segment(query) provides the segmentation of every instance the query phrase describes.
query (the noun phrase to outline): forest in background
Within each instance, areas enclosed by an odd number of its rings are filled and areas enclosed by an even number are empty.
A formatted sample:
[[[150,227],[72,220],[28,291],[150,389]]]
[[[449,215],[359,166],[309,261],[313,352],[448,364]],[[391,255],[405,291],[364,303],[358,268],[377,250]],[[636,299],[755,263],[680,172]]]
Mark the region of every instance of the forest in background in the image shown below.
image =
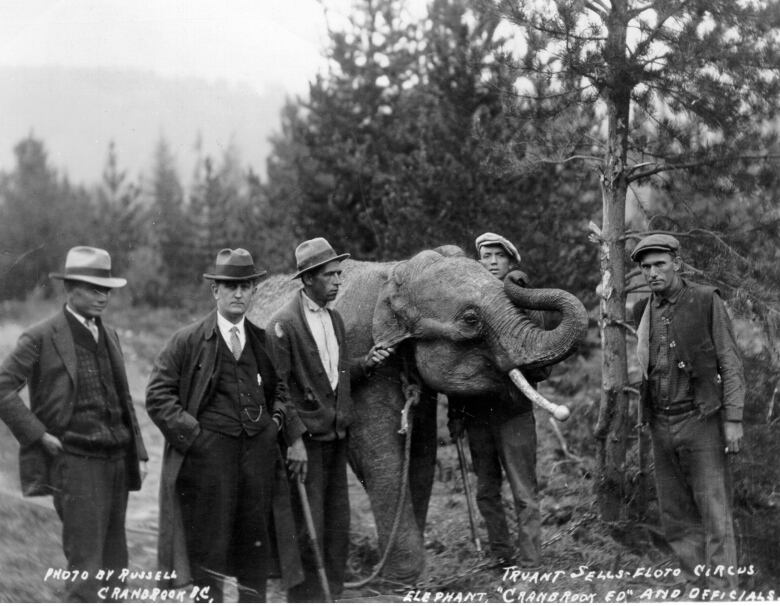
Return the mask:
[[[425,19],[411,21],[398,0],[359,0],[349,28],[332,32],[327,51],[331,68],[311,82],[308,98],[289,99],[282,112],[263,180],[229,148],[221,157],[202,157],[187,175],[178,174],[164,136],[157,143],[149,172],[133,182],[122,169],[121,150],[109,145],[101,183],[75,184],[49,166],[45,142],[31,135],[15,145],[16,165],[0,171],[0,300],[23,299],[34,292],[51,295],[48,272],[60,270],[68,247],[85,243],[105,247],[113,254],[115,274],[129,278],[127,291],[135,305],[188,307],[201,300],[202,276],[219,248],[243,246],[271,273],[291,271],[295,243],[320,234],[358,260],[397,260],[425,248],[453,242],[472,254],[474,236],[490,229],[516,242],[533,285],[565,288],[585,302],[602,331],[618,328],[622,340],[630,333],[602,309],[605,244],[618,250],[626,270],[625,295],[635,291],[640,281],[627,256],[638,234],[656,230],[676,234],[691,276],[719,286],[734,315],[756,326],[755,339],[744,343],[749,388],[748,443],[770,463],[743,474],[736,494],[743,515],[767,516],[757,534],[780,537],[780,527],[769,522],[777,505],[775,400],[778,392],[780,305],[780,176],[777,134],[779,2],[690,1],[652,3],[655,20],[643,22],[640,15],[651,3],[620,0],[610,5],[635,11],[636,42],[624,31],[624,55],[607,44],[594,51],[600,17],[610,33],[617,19],[602,0],[554,3],[556,13],[517,9],[528,4],[481,0],[433,0]],[[603,235],[605,201],[617,185],[622,188],[625,217],[617,237]],[[637,463],[631,450],[624,485],[613,491],[623,503],[636,503]],[[600,443],[614,444],[610,427],[622,419],[608,414],[593,420]],[[614,124],[623,129],[623,156],[614,151]],[[631,102],[615,121],[614,103],[621,94]],[[603,466],[613,455],[601,453]]]
[[[228,147],[221,157],[201,156],[189,175],[178,174],[164,136],[157,141],[149,172],[132,182],[121,166],[121,150],[109,144],[101,183],[74,183],[48,165],[46,143],[32,133],[14,147],[16,165],[0,170],[0,300],[25,298],[35,288],[47,288],[47,273],[60,269],[65,251],[75,243],[90,243],[112,251],[116,273],[129,277],[133,301],[154,306],[167,303],[171,292],[187,293],[223,245],[246,246],[271,273],[292,270],[295,242],[324,234],[336,248],[364,260],[397,260],[425,248],[454,242],[471,254],[475,235],[488,230],[499,231],[517,243],[535,285],[562,287],[594,306],[599,275],[598,247],[589,240],[589,222],[602,222],[602,194],[598,169],[588,162],[604,153],[607,110],[599,103],[556,106],[554,79],[528,56],[516,58],[517,33],[502,26],[502,14],[477,0],[435,0],[426,19],[413,23],[397,0],[360,0],[350,30],[331,32],[330,69],[310,83],[310,97],[287,100],[267,163],[267,180],[239,160],[237,150]],[[754,117],[764,136],[748,151],[743,140],[714,140],[710,146],[718,161],[692,164],[687,170],[653,175],[633,184],[629,192],[627,226],[638,230],[666,230],[680,234],[687,262],[732,291],[744,290],[748,280],[757,300],[776,301],[778,243],[778,161],[774,122]],[[637,155],[650,154],[638,145],[661,147],[662,126],[671,127],[673,109],[642,121],[637,110],[631,126]],[[675,144],[681,157],[707,137],[707,129],[696,124],[694,137],[678,119]],[[532,95],[518,93],[518,82],[536,92]],[[724,122],[731,116],[711,116]]]

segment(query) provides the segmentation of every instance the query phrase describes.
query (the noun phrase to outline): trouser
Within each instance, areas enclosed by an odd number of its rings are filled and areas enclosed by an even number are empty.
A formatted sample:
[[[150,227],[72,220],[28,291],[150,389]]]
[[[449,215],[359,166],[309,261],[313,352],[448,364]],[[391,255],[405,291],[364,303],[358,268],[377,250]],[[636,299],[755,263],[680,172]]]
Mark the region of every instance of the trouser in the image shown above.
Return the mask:
[[[128,555],[125,531],[125,518],[128,497],[126,457],[108,459],[87,457],[64,453],[57,456],[53,463],[54,506],[63,524],[62,536],[63,547],[69,570],[77,570],[82,572],[78,581],[68,582],[66,600],[74,602],[99,602],[97,591],[107,583],[97,579],[99,569],[120,570],[128,566]],[[119,582],[111,582],[115,587]]]
[[[695,410],[678,416],[654,415],[651,424],[657,490],[661,519],[667,541],[679,559],[682,569],[689,581],[695,582],[703,580],[706,585],[718,588],[736,588],[738,579],[735,575],[697,577],[694,573],[694,566],[701,565],[714,568],[717,564],[736,567],[737,561],[733,521],[731,479],[727,464],[721,422],[717,414],[702,419]]]
[[[308,459],[305,485],[320,550],[323,557],[330,590],[334,599],[342,593],[349,542],[350,511],[346,470],[347,456],[347,439],[338,439],[331,441],[320,441],[304,438]],[[317,571],[316,560],[311,545],[310,536],[304,519],[298,488],[293,480],[290,487],[292,507],[299,539],[299,546],[305,579],[302,583],[290,588],[287,593],[288,602],[323,602],[325,598]]]
[[[266,598],[266,584],[270,554],[268,530],[273,492],[275,466],[279,452],[276,440],[276,424],[271,421],[258,435],[233,437],[202,428],[203,435],[198,437],[185,456],[177,481],[176,488],[180,502],[193,584],[199,587],[210,587],[207,599],[223,601],[223,576],[236,576],[239,588],[239,601],[263,602]]]
[[[498,557],[508,559],[514,556],[501,495],[502,467],[507,478],[513,495],[517,525],[516,551],[519,564],[523,566],[539,566],[541,546],[540,539],[541,527],[536,475],[536,451],[537,441],[533,411],[527,411],[502,422],[498,422],[493,418],[483,419],[466,417],[466,426],[472,459],[478,483],[476,499],[478,507],[486,523],[491,552]]]

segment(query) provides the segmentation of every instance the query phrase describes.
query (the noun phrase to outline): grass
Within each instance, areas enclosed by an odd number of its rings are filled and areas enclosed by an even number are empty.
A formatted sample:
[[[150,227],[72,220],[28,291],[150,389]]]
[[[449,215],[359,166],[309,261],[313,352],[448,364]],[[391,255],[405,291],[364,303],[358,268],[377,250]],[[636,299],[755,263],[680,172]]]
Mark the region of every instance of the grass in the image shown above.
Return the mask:
[[[451,593],[463,600],[469,592],[483,593],[486,600],[518,599],[521,592],[559,592],[595,593],[598,600],[607,600],[609,591],[632,591],[621,596],[629,601],[638,601],[645,591],[668,591],[669,582],[642,577],[621,580],[589,578],[581,569],[608,576],[622,570],[634,571],[670,561],[652,521],[652,506],[647,520],[636,520],[633,509],[627,508],[625,521],[607,525],[597,518],[592,487],[597,470],[597,444],[592,431],[597,416],[600,362],[597,349],[561,363],[541,389],[551,400],[569,405],[573,415],[561,428],[571,453],[583,459],[579,462],[565,457],[549,423],[547,413],[537,412],[539,486],[542,508],[543,572],[565,571],[556,579],[504,578],[503,570],[489,569],[472,545],[467,512],[454,446],[449,443],[445,409],[439,409],[437,470],[426,530],[427,567],[415,587],[376,583],[362,590],[349,592],[345,597],[374,601],[394,601],[413,592]],[[63,584],[41,581],[48,567],[65,566],[60,539],[60,525],[49,499],[22,499],[19,495],[16,441],[0,423],[0,602],[61,601]],[[106,321],[118,329],[127,361],[129,378],[141,429],[150,455],[150,474],[141,491],[131,494],[127,517],[131,569],[156,570],[157,499],[163,439],[143,408],[143,392],[154,357],[174,331],[199,316],[195,312],[126,308],[119,302],[108,311]],[[746,459],[747,473],[766,496],[757,500],[755,492],[737,494],[760,518],[740,517],[741,529],[750,540],[741,544],[742,557],[758,563],[764,555],[749,548],[764,541],[766,554],[780,562],[774,526],[780,501],[775,481],[768,482],[758,454]],[[379,558],[369,500],[352,475],[350,489],[352,521],[351,530],[350,580],[367,576]],[[3,306],[3,320],[0,324],[0,358],[8,354],[23,327],[55,312],[60,303],[36,300],[29,303]],[[751,590],[767,592],[780,578],[776,565],[747,580]],[[776,423],[751,430],[757,454],[776,443]],[[289,291],[290,283],[272,278],[266,285],[278,295]],[[269,601],[284,601],[284,595],[276,580],[269,584]],[[508,511],[513,510],[507,485],[503,496]],[[486,534],[482,519],[477,515],[480,534],[484,542]],[[780,456],[765,458],[776,470]],[[228,588],[227,599],[235,598],[235,591]],[[662,594],[653,594],[654,601],[665,599]]]

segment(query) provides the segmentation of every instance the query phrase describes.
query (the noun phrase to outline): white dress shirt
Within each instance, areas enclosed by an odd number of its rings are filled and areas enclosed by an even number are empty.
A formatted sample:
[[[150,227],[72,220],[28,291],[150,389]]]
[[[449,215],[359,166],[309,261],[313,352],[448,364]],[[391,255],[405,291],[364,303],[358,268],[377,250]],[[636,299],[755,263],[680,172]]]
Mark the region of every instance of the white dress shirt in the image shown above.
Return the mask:
[[[319,305],[306,295],[302,289],[301,293],[303,302],[304,316],[314,338],[322,364],[334,392],[338,384],[339,347],[329,310]]]
[[[217,321],[218,329],[229,349],[231,349],[231,329],[235,327],[238,328],[238,336],[241,346],[242,352],[246,342],[246,335],[244,322],[246,317],[242,317],[238,323],[234,324],[227,320],[217,311]]]
[[[99,340],[99,330],[97,326],[96,322],[94,318],[89,319],[75,311],[67,302],[65,306],[67,311],[77,319],[81,324],[85,326],[92,335],[96,342]]]

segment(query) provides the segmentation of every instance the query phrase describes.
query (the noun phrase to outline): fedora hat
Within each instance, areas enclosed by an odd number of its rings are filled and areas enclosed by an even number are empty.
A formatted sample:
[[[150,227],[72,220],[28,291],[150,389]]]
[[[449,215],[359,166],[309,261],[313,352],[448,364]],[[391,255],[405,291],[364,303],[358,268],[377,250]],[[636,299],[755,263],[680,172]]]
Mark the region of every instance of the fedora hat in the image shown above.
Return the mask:
[[[259,271],[255,268],[251,254],[247,250],[240,248],[236,249],[224,248],[217,253],[215,264],[215,268],[213,273],[204,273],[203,277],[207,279],[222,281],[240,281],[253,280],[264,276],[268,273],[264,270]]]
[[[295,251],[296,266],[297,272],[292,279],[299,278],[302,274],[333,261],[340,261],[349,257],[349,253],[338,255],[325,238],[317,237],[299,244]]]
[[[124,278],[112,277],[111,272],[111,259],[109,253],[103,249],[86,246],[75,246],[68,251],[65,262],[65,271],[61,273],[50,273],[49,278],[77,281],[83,282],[109,288],[120,288],[125,286],[127,282]]]

